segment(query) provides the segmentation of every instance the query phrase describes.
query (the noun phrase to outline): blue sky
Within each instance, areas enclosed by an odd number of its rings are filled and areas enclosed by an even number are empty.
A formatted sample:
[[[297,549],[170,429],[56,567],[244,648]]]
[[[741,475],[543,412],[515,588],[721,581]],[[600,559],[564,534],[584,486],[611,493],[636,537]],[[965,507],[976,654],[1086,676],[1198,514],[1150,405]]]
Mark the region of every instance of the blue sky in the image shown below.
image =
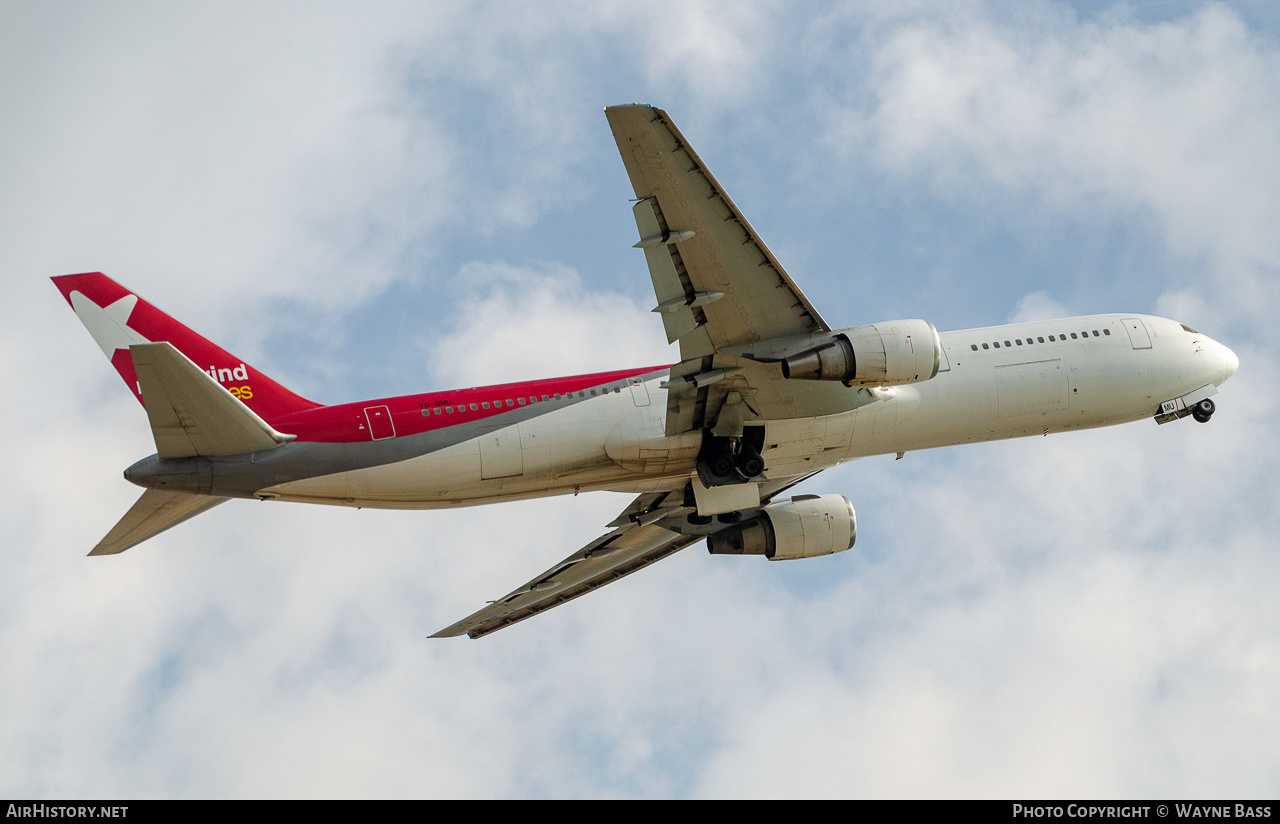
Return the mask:
[[[1275,796],[1280,785],[1280,663],[1274,422],[1280,246],[1280,21],[1269,3],[1028,3],[880,4],[425,4],[146,4],[83,6],[7,3],[0,18],[0,275],[12,312],[0,333],[9,492],[0,503],[6,538],[0,561],[0,793],[42,797]],[[804,292],[834,324],[923,316],[945,330],[1032,317],[1123,311],[1171,315],[1232,346],[1242,361],[1211,425],[1138,423],[1114,429],[857,462],[810,481],[807,491],[847,494],[860,514],[854,551],[792,564],[710,557],[697,547],[592,596],[478,642],[423,639],[593,539],[628,499],[604,494],[447,512],[393,513],[232,502],[114,559],[83,557],[137,496],[119,471],[153,449],[145,420],[46,277],[100,269],[303,394],[324,402],[669,361],[628,207],[631,192],[601,107],[634,100],[665,107]]]

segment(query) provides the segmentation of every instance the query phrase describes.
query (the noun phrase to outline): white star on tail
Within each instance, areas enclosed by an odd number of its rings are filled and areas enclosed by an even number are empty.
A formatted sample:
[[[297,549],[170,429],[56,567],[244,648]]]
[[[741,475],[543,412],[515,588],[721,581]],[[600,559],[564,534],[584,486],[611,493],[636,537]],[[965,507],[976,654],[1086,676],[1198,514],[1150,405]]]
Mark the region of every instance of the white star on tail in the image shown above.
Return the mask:
[[[130,294],[103,308],[79,291],[73,291],[70,296],[74,311],[107,357],[111,359],[117,349],[128,349],[131,344],[149,343],[150,341],[127,325],[128,320],[138,301],[137,296]]]

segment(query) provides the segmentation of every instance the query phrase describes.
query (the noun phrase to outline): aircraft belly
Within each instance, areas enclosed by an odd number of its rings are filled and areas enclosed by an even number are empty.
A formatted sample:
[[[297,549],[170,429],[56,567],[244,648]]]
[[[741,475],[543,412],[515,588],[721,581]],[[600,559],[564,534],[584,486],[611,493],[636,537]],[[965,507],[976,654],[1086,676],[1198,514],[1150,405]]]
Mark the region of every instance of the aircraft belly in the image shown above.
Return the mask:
[[[846,459],[855,435],[858,413],[851,411],[826,416],[769,421],[765,428],[765,441],[762,455],[765,460],[765,476],[773,480],[803,474],[836,465]]]
[[[703,438],[701,431],[691,431],[672,436],[665,435],[664,420],[659,416],[647,416],[638,411],[625,418],[609,432],[605,445],[605,452],[614,463],[634,474],[652,476],[660,476],[680,473],[687,474],[694,470]]]
[[[1159,402],[1194,389],[1195,377],[1182,378],[1181,353],[1157,336],[1152,349],[1132,350],[1127,343],[1094,349],[1079,345],[1057,350],[1056,357],[1002,364],[960,356],[951,371],[919,386],[925,398],[918,413],[887,435],[874,424],[869,432],[858,426],[849,458],[1019,437],[1042,435],[1127,422],[1153,416]]]
[[[636,474],[620,467],[607,455],[604,442],[622,414],[635,411],[630,394],[604,397],[505,427],[482,429],[478,438],[405,460],[280,484],[259,493],[269,497],[360,506],[428,508],[558,494],[584,489],[610,488],[636,479]]]
[[[482,487],[479,441],[471,440],[407,460],[311,478],[278,485],[264,491],[282,498],[331,499],[334,503],[345,504],[373,501],[425,502],[436,501],[446,504],[452,496],[473,497]]]

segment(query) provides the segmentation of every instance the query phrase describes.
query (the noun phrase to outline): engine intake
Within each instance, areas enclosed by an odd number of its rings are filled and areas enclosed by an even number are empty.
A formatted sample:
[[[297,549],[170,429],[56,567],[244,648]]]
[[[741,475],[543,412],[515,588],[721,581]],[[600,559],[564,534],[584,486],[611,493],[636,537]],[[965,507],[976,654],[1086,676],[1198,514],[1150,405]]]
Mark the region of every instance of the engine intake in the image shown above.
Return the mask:
[[[941,345],[937,329],[928,321],[916,319],[894,321],[850,328],[834,334],[831,342],[786,358],[782,362],[783,375],[788,379],[840,381],[849,386],[876,386],[914,383],[929,380],[936,376],[941,362]]]
[[[850,500],[840,494],[796,496],[786,501],[772,503],[763,508],[757,517],[711,535],[706,539],[710,554],[744,554],[765,555],[770,561],[822,556],[844,551],[852,547],[856,539],[856,515]]]

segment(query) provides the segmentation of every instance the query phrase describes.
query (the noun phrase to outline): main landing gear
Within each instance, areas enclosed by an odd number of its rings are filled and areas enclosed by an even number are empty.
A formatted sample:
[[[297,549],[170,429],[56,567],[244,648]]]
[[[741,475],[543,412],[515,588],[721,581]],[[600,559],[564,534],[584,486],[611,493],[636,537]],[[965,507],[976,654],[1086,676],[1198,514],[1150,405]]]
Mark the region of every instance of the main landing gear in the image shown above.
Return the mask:
[[[743,485],[760,480],[766,464],[761,454],[764,444],[764,426],[744,427],[742,436],[714,436],[709,429],[705,431],[697,463],[698,479],[705,488]],[[695,512],[687,516],[686,534],[712,534],[712,524],[727,525],[739,523],[743,517],[742,511],[726,511],[711,516]],[[696,496],[692,487],[687,487],[685,505],[696,507]],[[759,496],[752,496],[752,503],[740,503],[744,508],[753,509],[759,506]],[[722,490],[731,497],[735,497],[735,490]]]
[[[761,454],[763,427],[751,427],[743,437],[717,437],[706,434],[697,465],[699,476],[706,487],[745,483],[756,478],[764,471],[764,460]],[[750,437],[758,432],[760,438]]]

